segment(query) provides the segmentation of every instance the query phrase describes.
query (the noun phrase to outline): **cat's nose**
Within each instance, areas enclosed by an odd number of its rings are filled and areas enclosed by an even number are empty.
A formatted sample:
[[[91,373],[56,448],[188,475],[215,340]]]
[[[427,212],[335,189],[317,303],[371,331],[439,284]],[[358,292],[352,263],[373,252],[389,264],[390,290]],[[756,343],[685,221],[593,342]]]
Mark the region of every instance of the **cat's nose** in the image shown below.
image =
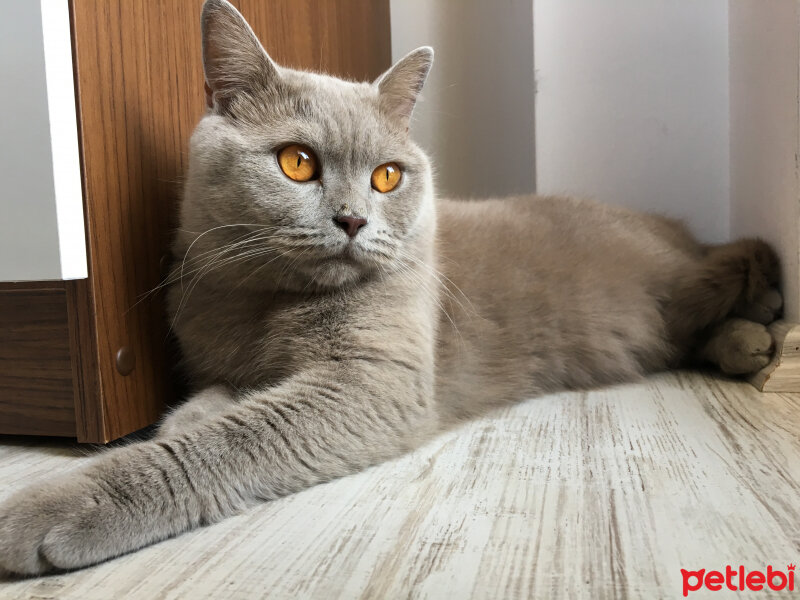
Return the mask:
[[[349,237],[353,238],[363,226],[367,224],[367,220],[365,218],[356,216],[334,216],[334,222],[346,232]]]

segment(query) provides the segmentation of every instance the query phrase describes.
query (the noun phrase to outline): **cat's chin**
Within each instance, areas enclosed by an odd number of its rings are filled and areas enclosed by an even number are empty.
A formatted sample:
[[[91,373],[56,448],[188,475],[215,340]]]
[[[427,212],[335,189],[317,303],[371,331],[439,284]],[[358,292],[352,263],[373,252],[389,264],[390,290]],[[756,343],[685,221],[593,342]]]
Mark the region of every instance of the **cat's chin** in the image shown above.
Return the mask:
[[[337,258],[338,259],[331,259],[323,260],[313,265],[308,275],[313,285],[322,288],[335,288],[354,283],[368,275],[370,269],[365,265],[354,260]]]

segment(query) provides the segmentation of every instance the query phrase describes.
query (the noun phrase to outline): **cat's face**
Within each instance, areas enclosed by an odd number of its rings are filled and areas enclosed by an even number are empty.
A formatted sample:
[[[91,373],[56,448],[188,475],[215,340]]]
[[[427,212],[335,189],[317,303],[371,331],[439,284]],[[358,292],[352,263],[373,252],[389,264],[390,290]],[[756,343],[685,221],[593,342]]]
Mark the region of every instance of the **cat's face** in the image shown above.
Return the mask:
[[[338,286],[371,274],[398,268],[419,243],[426,243],[433,234],[434,216],[430,165],[424,154],[408,137],[408,120],[433,57],[428,48],[410,54],[373,84],[347,82],[332,77],[280,68],[271,61],[239,14],[228,3],[211,0],[204,9],[204,52],[209,110],[196,129],[190,145],[190,162],[182,224],[197,233],[217,227],[206,241],[221,247],[231,243],[250,253],[248,268],[263,267],[258,277],[271,278],[290,269],[294,281],[322,287]]]

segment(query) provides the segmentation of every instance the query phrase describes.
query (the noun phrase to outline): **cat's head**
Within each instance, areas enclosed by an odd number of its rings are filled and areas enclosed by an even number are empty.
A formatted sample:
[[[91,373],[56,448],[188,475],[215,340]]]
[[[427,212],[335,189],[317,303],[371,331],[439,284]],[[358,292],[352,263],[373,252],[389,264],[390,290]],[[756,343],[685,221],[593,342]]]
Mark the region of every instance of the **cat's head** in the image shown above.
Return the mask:
[[[177,251],[183,252],[195,241],[187,259],[202,267],[203,256],[216,258],[215,270],[231,273],[233,279],[248,277],[248,284],[276,285],[278,275],[291,286],[335,287],[396,269],[432,242],[435,224],[431,171],[427,157],[407,135],[411,114],[434,57],[431,48],[420,48],[407,55],[372,83],[355,83],[324,75],[285,68],[276,64],[267,54],[242,16],[225,0],[207,0],[202,15],[204,65],[208,111],[195,130],[190,143],[190,160]]]

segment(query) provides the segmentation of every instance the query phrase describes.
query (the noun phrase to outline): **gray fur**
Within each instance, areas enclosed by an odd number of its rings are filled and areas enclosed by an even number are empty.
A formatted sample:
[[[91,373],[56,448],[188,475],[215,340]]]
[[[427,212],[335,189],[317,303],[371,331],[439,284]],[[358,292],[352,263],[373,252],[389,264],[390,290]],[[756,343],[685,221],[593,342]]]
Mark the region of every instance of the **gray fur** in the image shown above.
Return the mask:
[[[85,467],[24,489],[0,505],[0,567],[24,574],[83,567],[229,516],[256,502],[273,499],[407,452],[444,428],[508,402],[550,391],[624,381],[693,360],[712,360],[730,372],[743,373],[761,368],[771,352],[772,340],[764,327],[780,310],[775,256],[765,244],[751,239],[716,248],[699,245],[679,223],[579,200],[535,197],[465,202],[434,200],[429,160],[407,135],[408,119],[433,57],[429,48],[413,52],[372,85],[282,68],[271,61],[237,11],[223,0],[208,0],[203,13],[204,51],[211,106],[192,137],[188,175],[169,293],[169,312],[197,393],[166,419],[155,439],[106,452]],[[322,166],[321,179],[299,184],[282,175],[275,152],[289,143],[303,143],[315,150]],[[389,160],[401,164],[404,176],[396,189],[383,195],[370,188],[370,171]],[[337,215],[361,215],[369,221],[352,241],[333,221]]]

